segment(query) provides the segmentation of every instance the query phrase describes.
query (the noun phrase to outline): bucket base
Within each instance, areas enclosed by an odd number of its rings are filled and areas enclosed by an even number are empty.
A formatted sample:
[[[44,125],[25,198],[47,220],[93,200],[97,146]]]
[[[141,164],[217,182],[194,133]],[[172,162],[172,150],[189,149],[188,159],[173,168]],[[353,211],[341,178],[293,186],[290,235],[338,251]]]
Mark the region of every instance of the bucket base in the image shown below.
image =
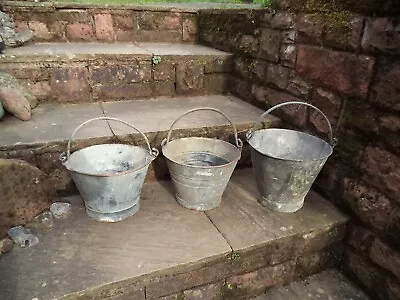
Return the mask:
[[[258,199],[258,202],[268,209],[278,212],[288,213],[292,213],[297,211],[301,209],[302,208],[304,203],[304,198],[300,201],[294,201],[294,203],[287,204],[283,204],[276,201],[277,200],[273,201],[269,199],[262,197]]]
[[[140,202],[138,201],[137,200],[136,204],[129,208],[125,210],[117,212],[110,213],[106,213],[96,212],[86,207],[86,210],[87,214],[90,218],[100,222],[109,222],[109,223],[122,221],[133,215],[139,211],[140,206]]]
[[[176,199],[179,204],[184,207],[192,210],[203,211],[211,210],[215,208],[220,204],[221,200],[221,199],[217,202],[205,204],[192,204],[176,195]]]

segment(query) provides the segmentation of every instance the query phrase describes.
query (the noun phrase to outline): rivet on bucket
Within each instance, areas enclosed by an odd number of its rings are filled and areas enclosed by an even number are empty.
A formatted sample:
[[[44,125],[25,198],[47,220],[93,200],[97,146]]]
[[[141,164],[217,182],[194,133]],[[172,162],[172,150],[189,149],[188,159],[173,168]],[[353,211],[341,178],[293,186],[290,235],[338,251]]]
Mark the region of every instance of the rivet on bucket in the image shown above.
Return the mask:
[[[282,212],[294,212],[303,207],[305,197],[309,191],[318,174],[333,151],[336,141],[333,137],[331,124],[326,116],[321,110],[310,104],[296,101],[297,102],[286,102],[274,106],[261,115],[253,127],[247,134],[247,140],[251,147],[251,156],[256,179],[257,186],[261,196],[259,200],[261,204],[275,211]],[[292,130],[274,128],[258,130],[254,130],[257,124],[261,122],[263,118],[274,110],[283,106],[296,104],[305,105],[318,111],[328,123],[329,131],[329,143],[317,137],[305,133]]]
[[[63,164],[70,172],[73,180],[84,201],[88,216],[98,221],[107,222],[115,222],[123,220],[134,214],[139,210],[140,202],[140,194],[149,165],[158,155],[158,150],[154,148],[152,149],[146,136],[138,129],[132,125],[118,119],[107,117],[101,117],[89,120],[76,127],[67,145],[67,152],[61,158]],[[89,123],[98,120],[110,120],[122,123],[132,128],[141,134],[146,142],[148,149],[136,146],[121,144],[104,144],[91,146],[78,150],[71,154],[70,151],[71,142],[76,134],[81,128]]]
[[[242,142],[238,137],[236,128],[230,119],[223,113],[217,109],[204,107],[191,110],[178,117],[172,124],[167,137],[162,143],[162,152],[166,158],[168,167],[175,189],[177,202],[186,208],[203,211],[212,209],[218,206],[221,201],[222,195],[234,170],[237,163],[241,156]],[[191,113],[206,110],[216,112],[225,117],[233,127],[236,146],[224,141],[210,138],[194,137],[183,138],[170,141],[171,133],[174,126],[181,118]]]

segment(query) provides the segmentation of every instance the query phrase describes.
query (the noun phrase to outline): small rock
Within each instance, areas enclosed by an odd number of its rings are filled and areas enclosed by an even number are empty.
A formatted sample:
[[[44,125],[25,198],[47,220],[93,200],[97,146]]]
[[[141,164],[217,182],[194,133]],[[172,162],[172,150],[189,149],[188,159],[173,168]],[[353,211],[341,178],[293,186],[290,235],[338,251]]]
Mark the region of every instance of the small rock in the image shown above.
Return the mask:
[[[2,238],[4,239],[0,240],[0,253],[6,253],[10,251],[13,247],[14,244],[13,241],[8,238]]]
[[[33,39],[34,35],[32,30],[26,30],[22,32],[16,32],[15,24],[10,16],[4,12],[0,11],[0,35],[4,41],[5,45],[9,47],[17,47],[22,45]]]
[[[44,212],[35,217],[33,220],[26,225],[27,227],[39,230],[43,230],[48,231],[54,228],[54,218],[51,212],[49,211],[44,211]]]
[[[31,110],[30,103],[19,89],[3,87],[0,90],[0,99],[5,109],[16,117],[24,121],[31,120]]]
[[[34,108],[38,105],[38,101],[36,97],[24,86],[19,82],[19,80],[9,74],[4,72],[0,72],[0,87],[3,88],[10,88],[19,90],[29,103],[31,108],[33,109]]]
[[[34,234],[33,234],[31,230],[22,226],[15,226],[17,227],[13,227],[8,230],[8,234],[13,241],[23,248],[33,246],[39,243],[39,241],[38,237]]]
[[[50,206],[50,210],[54,217],[54,218],[58,219],[62,219],[68,217],[71,213],[71,204],[69,203],[59,202],[55,202]]]

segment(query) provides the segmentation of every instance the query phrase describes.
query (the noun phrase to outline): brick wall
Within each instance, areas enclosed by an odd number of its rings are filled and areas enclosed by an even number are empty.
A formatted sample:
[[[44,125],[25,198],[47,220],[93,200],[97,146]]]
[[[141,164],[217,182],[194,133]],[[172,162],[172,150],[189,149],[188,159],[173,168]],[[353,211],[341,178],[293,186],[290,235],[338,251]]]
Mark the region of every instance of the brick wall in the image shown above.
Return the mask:
[[[400,293],[400,76],[400,17],[384,16],[397,14],[400,10],[397,2],[384,1],[377,17],[370,16],[371,12],[363,0],[359,10],[329,10],[323,5],[324,11],[318,11],[304,4],[293,7],[298,1],[282,0],[274,4],[276,9],[233,11],[202,11],[199,17],[199,38],[201,43],[235,53],[234,74],[229,90],[245,100],[264,108],[289,100],[299,100],[314,104],[325,112],[333,124],[339,143],[317,180],[316,187],[322,191],[335,203],[353,217],[353,226],[347,240],[345,270],[380,299],[400,299]],[[293,125],[323,136],[328,128],[319,114],[305,107],[285,107],[278,115]]]
[[[174,9],[145,9],[135,5],[127,6],[110,5],[106,7],[99,5],[58,3],[49,2],[37,3],[14,1],[5,1],[1,9],[12,16],[18,31],[29,29],[33,31],[37,42],[106,42],[110,43],[117,42],[179,42],[192,43],[196,41],[197,32],[196,11],[182,11]]]

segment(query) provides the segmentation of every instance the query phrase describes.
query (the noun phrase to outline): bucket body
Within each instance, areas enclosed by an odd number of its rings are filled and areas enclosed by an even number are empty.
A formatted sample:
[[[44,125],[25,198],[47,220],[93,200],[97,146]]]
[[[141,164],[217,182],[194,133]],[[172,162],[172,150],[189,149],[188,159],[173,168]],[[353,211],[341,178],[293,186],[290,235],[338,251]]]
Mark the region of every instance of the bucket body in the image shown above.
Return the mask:
[[[305,198],[317,176],[328,158],[333,153],[333,147],[328,143],[321,139],[311,135],[293,130],[281,129],[265,129],[254,131],[248,141],[251,147],[251,156],[258,189],[261,195],[259,200],[261,204],[275,211],[282,212],[294,212],[302,208]]]
[[[88,147],[77,151],[71,154],[68,159],[64,162],[64,166],[70,171],[74,182],[84,201],[88,216],[98,221],[107,222],[115,222],[123,220],[137,212],[139,208],[140,193],[146,176],[149,165],[154,158],[143,148],[136,146],[117,144],[103,144]]]
[[[241,151],[233,145],[225,141],[209,138],[189,137],[171,141],[164,145],[162,150],[167,162],[168,167],[175,189],[177,202],[181,205],[187,208],[202,211],[209,210],[215,208],[220,204],[223,193],[241,155]]]

